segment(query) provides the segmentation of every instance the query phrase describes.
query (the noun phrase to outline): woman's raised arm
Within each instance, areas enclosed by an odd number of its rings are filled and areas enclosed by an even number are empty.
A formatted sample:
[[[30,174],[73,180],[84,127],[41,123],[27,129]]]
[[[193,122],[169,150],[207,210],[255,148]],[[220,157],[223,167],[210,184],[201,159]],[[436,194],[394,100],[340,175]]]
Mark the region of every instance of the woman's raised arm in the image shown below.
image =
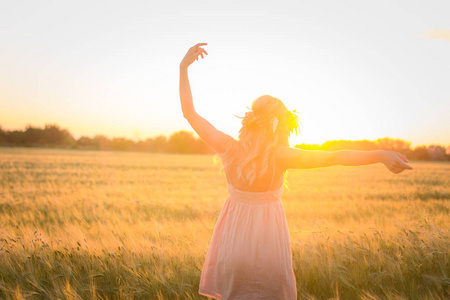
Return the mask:
[[[188,75],[188,67],[200,57],[203,58],[208,53],[201,46],[208,45],[205,43],[199,43],[189,49],[180,64],[180,68],[179,91],[182,111],[184,116],[198,135],[211,147],[217,152],[221,153],[226,151],[230,142],[235,140],[232,137],[218,130],[205,119],[198,114],[195,110]]]
[[[188,67],[196,60],[201,56],[202,60],[207,53],[201,46],[208,45],[205,43],[198,43],[198,44],[190,48],[183,59],[180,64],[180,76],[179,89],[181,104],[183,115],[188,121],[192,114],[196,114],[193,103],[193,99],[192,95],[189,81],[188,76]]]

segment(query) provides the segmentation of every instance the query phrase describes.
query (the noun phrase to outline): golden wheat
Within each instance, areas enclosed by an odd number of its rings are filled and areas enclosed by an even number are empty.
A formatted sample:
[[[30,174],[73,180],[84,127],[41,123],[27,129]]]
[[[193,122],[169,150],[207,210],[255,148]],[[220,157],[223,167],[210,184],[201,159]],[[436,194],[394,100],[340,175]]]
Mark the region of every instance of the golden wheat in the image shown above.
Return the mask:
[[[204,299],[197,292],[201,268],[217,217],[227,195],[225,178],[210,156],[13,148],[1,148],[0,154],[0,299]],[[450,284],[450,206],[450,163],[415,163],[415,171],[392,175],[381,164],[362,167],[336,167],[320,169],[289,171],[288,187],[284,189],[282,200],[287,216],[291,237],[294,267],[300,299],[444,299],[449,296]]]

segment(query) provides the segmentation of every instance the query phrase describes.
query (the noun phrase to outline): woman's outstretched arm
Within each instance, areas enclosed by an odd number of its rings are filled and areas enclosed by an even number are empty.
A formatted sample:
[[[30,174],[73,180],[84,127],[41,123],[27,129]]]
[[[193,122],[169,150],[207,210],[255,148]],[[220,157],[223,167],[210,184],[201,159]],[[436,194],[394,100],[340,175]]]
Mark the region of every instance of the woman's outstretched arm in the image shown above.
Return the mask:
[[[211,147],[218,153],[225,152],[230,142],[235,140],[232,137],[218,130],[211,124],[197,113],[194,106],[193,99],[188,76],[188,67],[200,57],[203,58],[208,53],[201,46],[207,45],[204,43],[199,43],[189,49],[185,56],[180,64],[180,70],[179,89],[182,112],[184,116],[198,135]]]
[[[382,163],[392,172],[397,174],[407,169],[412,170],[411,166],[407,164],[409,162],[403,154],[393,151],[378,150],[372,151],[357,151],[349,150],[332,152],[324,151],[320,151],[302,150],[294,148],[283,147],[278,151],[281,163],[284,169],[301,169],[325,167],[334,165],[351,166],[358,166],[378,163]]]

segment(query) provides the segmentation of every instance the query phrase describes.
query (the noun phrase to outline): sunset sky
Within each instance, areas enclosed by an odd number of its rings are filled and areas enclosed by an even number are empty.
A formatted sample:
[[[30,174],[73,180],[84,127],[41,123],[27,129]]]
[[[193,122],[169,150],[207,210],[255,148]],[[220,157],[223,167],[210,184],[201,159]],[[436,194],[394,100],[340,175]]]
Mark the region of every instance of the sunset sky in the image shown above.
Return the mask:
[[[108,136],[141,139],[191,128],[182,116],[178,95],[178,65],[188,48],[198,42],[207,42],[208,56],[190,67],[190,78],[197,110],[219,129],[236,137],[241,123],[234,115],[242,116],[253,99],[261,95],[270,94],[284,101],[288,107],[299,111],[302,133],[290,143],[318,143],[338,139],[375,139],[384,137],[401,138],[412,142],[413,146],[432,143],[450,145],[450,1],[184,1],[9,1],[2,4],[0,12],[0,124],[3,129],[23,129],[28,124],[40,127],[48,123],[57,123],[77,136],[103,134]]]

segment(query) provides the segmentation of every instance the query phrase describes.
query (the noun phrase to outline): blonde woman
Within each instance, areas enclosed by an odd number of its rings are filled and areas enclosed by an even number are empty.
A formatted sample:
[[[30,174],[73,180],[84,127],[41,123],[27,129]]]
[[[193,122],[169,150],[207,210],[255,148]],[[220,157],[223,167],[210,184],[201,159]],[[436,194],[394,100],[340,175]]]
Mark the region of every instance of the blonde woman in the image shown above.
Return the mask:
[[[298,123],[296,114],[288,110],[281,100],[270,96],[262,96],[254,100],[249,111],[243,118],[238,140],[218,130],[196,112],[194,106],[188,78],[188,66],[208,54],[203,47],[207,43],[200,43],[190,48],[180,64],[180,97],[183,114],[197,134],[218,153],[222,160],[228,184],[229,195],[220,213],[208,250],[202,272],[199,290],[200,294],[217,299],[297,299],[296,283],[292,267],[290,240],[284,210],[280,201],[283,183],[283,175],[286,170],[323,167],[335,165],[358,166],[382,162],[391,172],[399,173],[406,169],[412,169],[407,160],[402,154],[390,151],[340,151],[336,152],[316,151],[306,151],[289,147],[289,137],[291,133],[298,130]]]

